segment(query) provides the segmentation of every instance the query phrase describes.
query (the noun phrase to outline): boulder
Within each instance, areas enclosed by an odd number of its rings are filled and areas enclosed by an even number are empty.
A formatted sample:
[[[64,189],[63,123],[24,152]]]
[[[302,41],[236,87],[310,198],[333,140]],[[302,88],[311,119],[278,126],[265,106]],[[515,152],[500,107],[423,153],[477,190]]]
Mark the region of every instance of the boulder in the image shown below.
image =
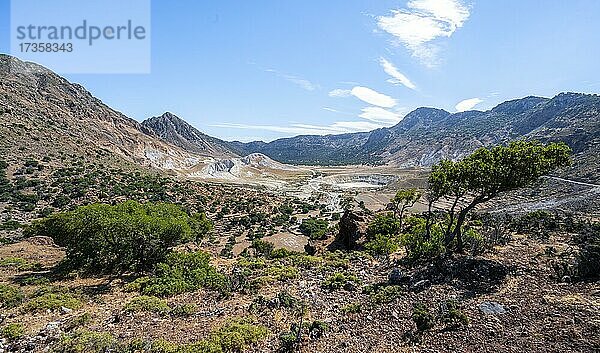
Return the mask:
[[[486,301],[479,304],[479,309],[485,314],[501,314],[506,313],[506,310],[502,304],[496,302],[490,301]]]
[[[367,239],[367,228],[370,221],[370,217],[366,212],[360,211],[346,210],[341,218],[339,222],[339,232],[335,239],[335,243],[344,249],[349,250],[360,250]]]

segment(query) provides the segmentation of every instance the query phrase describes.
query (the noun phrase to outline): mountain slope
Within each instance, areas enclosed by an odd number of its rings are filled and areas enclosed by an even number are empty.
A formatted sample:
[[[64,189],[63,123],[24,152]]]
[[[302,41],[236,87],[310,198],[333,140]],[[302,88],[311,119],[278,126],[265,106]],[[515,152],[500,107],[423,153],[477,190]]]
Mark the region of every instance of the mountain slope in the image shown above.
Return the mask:
[[[163,140],[184,149],[198,154],[204,156],[224,158],[236,157],[238,155],[229,148],[226,142],[207,135],[201,132],[186,122],[170,112],[167,112],[160,116],[150,118],[140,123],[143,127],[152,132]]]
[[[502,143],[519,138],[533,138],[545,141],[564,141],[572,147],[577,155],[575,160],[597,161],[596,156],[586,156],[600,145],[600,96],[588,94],[562,93],[551,99],[539,97],[527,97],[502,103],[488,111],[470,111],[451,114],[443,110],[431,108],[419,108],[410,113],[397,125],[368,132],[330,136],[302,136],[276,140],[269,143],[236,143],[235,147],[244,153],[261,152],[281,162],[310,164],[387,163],[401,167],[429,166],[444,158],[458,159],[467,155],[479,147]]]
[[[93,158],[94,153],[111,153],[125,160],[144,166],[151,166],[163,169],[184,169],[197,163],[199,156],[161,140],[153,132],[136,121],[112,109],[94,97],[80,85],[71,83],[47,69],[33,63],[23,62],[7,55],[0,55],[0,148],[3,154],[20,157],[35,156],[74,154]]]

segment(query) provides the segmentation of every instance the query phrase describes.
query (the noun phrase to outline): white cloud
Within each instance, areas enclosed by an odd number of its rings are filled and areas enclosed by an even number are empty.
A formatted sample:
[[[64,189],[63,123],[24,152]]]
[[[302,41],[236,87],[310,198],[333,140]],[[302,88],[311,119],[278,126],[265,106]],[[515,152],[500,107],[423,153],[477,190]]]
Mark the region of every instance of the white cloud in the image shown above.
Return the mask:
[[[396,124],[401,121],[403,117],[400,113],[391,111],[378,107],[367,107],[362,109],[362,113],[358,116],[367,120],[387,125],[392,125]]]
[[[379,28],[392,35],[416,57],[427,66],[436,66],[438,62],[438,46],[431,42],[440,37],[449,37],[466,22],[470,15],[470,9],[458,0],[412,0],[407,3],[408,9],[393,10],[390,16],[381,16],[377,18]]]
[[[331,97],[347,97],[351,95],[351,90],[339,89],[335,89],[331,91],[327,94]]]
[[[313,83],[310,81],[296,76],[283,73],[280,72],[274,69],[267,69],[264,71],[273,73],[282,78],[299,86],[304,89],[308,91],[313,91],[318,89],[321,87],[317,84]]]
[[[323,109],[330,112],[339,113],[344,113],[336,109],[328,107],[323,107]]]
[[[483,100],[479,98],[469,98],[471,99],[466,99],[456,104],[455,109],[459,112],[461,112],[473,109],[476,105],[480,104]]]
[[[385,72],[394,78],[388,80],[388,82],[396,85],[401,84],[411,89],[416,89],[416,85],[413,83],[403,74],[389,61],[384,58],[380,58],[380,63]]]
[[[385,126],[367,121],[341,121],[339,122],[335,122],[329,125],[294,124],[288,126],[266,125],[236,124],[226,123],[211,125],[213,127],[232,129],[257,130],[278,132],[293,136],[298,135],[319,135],[336,134],[369,131]]]
[[[396,100],[388,96],[375,91],[371,89],[366,87],[356,86],[349,92],[354,96],[359,99],[367,103],[377,106],[385,108],[390,108],[396,106]]]

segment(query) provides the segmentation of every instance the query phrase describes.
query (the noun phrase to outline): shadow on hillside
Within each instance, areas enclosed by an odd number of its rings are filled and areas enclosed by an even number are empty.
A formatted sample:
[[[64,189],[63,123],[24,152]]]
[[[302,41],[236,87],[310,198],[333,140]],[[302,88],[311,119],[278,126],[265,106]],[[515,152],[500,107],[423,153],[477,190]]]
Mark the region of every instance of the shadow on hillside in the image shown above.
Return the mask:
[[[465,257],[448,259],[436,264],[431,264],[417,269],[411,275],[413,283],[420,281],[425,281],[428,285],[439,284],[447,284],[459,289],[469,291],[475,294],[489,293],[497,290],[504,280],[510,271],[510,268],[499,262],[487,259],[480,259]]]

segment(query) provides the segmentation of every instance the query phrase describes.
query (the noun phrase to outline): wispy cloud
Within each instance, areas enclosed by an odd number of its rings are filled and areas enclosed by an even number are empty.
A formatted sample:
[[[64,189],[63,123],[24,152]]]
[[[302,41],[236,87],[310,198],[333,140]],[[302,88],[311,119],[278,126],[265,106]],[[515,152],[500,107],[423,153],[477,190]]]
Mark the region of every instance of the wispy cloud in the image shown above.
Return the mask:
[[[390,108],[394,107],[397,103],[395,99],[384,94],[378,92],[369,88],[360,86],[355,86],[350,92],[353,96],[369,104],[384,108]]]
[[[296,76],[280,72],[274,69],[267,69],[264,71],[272,73],[290,82],[295,84],[308,91],[312,91],[316,90],[320,88],[320,86],[306,79]]]
[[[341,121],[326,125],[298,124],[290,124],[289,126],[271,125],[263,125],[241,124],[226,123],[211,125],[213,127],[232,129],[255,130],[270,131],[282,133],[290,135],[321,135],[347,133],[355,132],[368,131],[383,127],[383,125],[378,124],[367,121]]]
[[[327,94],[331,97],[349,97],[351,94],[351,90],[341,89],[335,89],[331,91]]]
[[[401,121],[403,117],[402,113],[390,111],[379,107],[367,107],[362,109],[362,113],[358,116],[367,120],[385,125],[387,126],[396,124]]]
[[[341,111],[333,108],[327,107],[323,107],[323,111],[324,110],[335,113],[344,114],[352,114],[350,113]]]
[[[343,89],[334,89],[327,94],[331,97],[346,97],[353,96],[367,103],[380,107],[386,108],[390,108],[394,107],[397,103],[395,99],[391,97],[381,93],[369,88],[360,86],[356,86],[349,90]]]
[[[467,111],[472,109],[477,105],[483,102],[483,100],[479,98],[469,98],[471,99],[467,99],[463,100],[456,104],[455,109],[459,112]]]
[[[416,89],[416,85],[396,68],[391,62],[382,57],[380,59],[380,63],[383,69],[386,73],[393,78],[386,81],[395,85],[403,85],[411,89]]]
[[[407,9],[393,10],[390,16],[378,16],[377,21],[378,27],[395,37],[397,41],[411,51],[412,55],[420,60],[425,66],[434,67],[439,63],[438,55],[439,47],[432,41],[441,37],[451,37],[456,30],[464,25],[470,15],[470,8],[458,0],[412,0],[407,3]]]

